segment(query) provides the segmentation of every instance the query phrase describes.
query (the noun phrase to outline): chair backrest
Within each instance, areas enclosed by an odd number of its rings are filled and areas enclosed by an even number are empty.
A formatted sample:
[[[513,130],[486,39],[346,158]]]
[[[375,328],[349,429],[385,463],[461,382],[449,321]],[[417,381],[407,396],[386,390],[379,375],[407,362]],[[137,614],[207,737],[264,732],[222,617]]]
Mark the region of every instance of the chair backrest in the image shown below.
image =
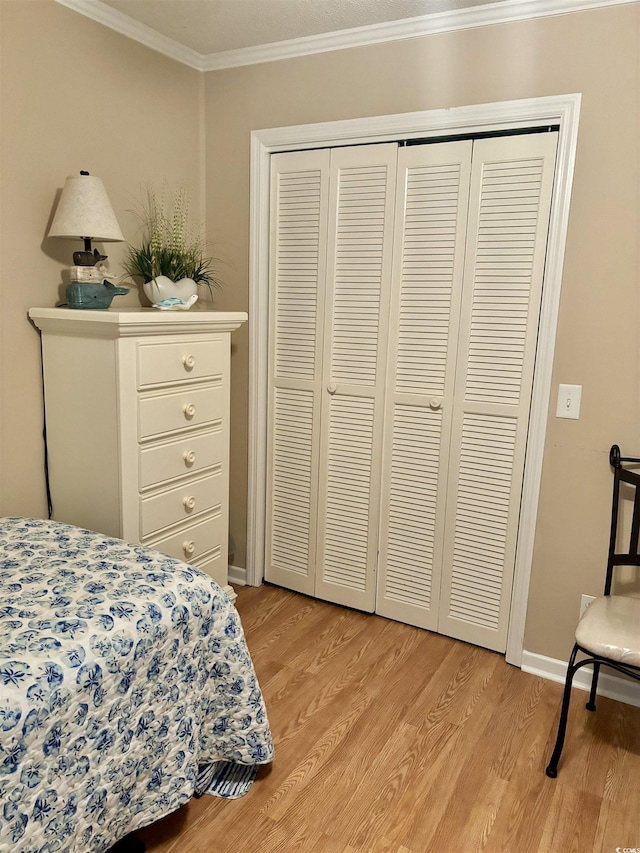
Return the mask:
[[[640,532],[640,472],[630,471],[621,466],[624,460],[612,455],[612,463],[614,467],[614,479],[611,527],[606,579],[604,593],[610,596],[614,569],[617,566],[640,566],[639,544]],[[626,493],[629,489],[633,489],[632,496],[633,504],[630,535],[620,544],[622,525],[622,504],[621,493],[626,485],[624,503],[626,503]]]

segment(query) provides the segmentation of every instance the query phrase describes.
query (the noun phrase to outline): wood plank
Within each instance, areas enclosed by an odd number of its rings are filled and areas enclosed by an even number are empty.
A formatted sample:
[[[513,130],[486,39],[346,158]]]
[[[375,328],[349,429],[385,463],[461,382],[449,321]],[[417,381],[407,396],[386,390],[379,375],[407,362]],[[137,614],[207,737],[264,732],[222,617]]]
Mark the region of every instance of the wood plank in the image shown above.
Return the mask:
[[[538,850],[542,853],[553,850],[592,850],[594,845],[602,799],[585,791],[580,791],[562,783],[556,786]]]
[[[272,587],[240,588],[237,604],[267,706],[276,749],[274,765],[261,769],[249,794],[236,802],[205,796],[139,832],[150,853],[386,853],[437,853],[462,848],[494,853],[547,853],[558,850],[609,851],[639,845],[637,816],[640,811],[640,709],[600,698],[596,714],[585,711],[586,693],[574,690],[565,749],[555,781],[543,773],[555,738],[562,687],[507,665],[501,656],[440,635],[332,605]]]

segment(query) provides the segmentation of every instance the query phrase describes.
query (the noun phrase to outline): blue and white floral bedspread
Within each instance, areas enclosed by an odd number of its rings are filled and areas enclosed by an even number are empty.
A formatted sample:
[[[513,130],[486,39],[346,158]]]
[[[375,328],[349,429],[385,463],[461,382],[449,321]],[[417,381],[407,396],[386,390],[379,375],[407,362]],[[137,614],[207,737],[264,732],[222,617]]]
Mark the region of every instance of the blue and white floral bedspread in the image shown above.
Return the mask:
[[[199,777],[209,787],[212,765],[228,769],[232,764],[254,766],[272,761],[273,749],[265,708],[238,616],[226,593],[201,571],[145,548],[59,523],[35,519],[0,518],[0,852],[76,853],[106,850],[120,838],[182,806],[196,792]]]

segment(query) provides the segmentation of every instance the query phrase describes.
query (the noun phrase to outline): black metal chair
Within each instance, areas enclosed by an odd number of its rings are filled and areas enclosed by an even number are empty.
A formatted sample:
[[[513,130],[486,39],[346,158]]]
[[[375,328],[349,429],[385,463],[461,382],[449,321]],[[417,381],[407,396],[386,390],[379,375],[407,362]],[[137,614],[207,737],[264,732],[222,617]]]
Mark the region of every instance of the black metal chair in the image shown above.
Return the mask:
[[[614,568],[621,566],[640,566],[639,546],[640,526],[640,473],[624,469],[623,463],[640,464],[640,458],[621,458],[619,446],[613,445],[610,452],[610,462],[614,470],[613,500],[610,539],[604,595],[594,600],[582,615],[576,629],[575,644],[569,659],[556,743],[545,774],[555,779],[565,737],[573,677],[578,669],[586,665],[594,665],[589,700],[586,704],[587,710],[596,711],[595,701],[600,667],[604,665],[634,678],[640,679],[640,595],[633,593],[618,595],[611,595]],[[628,549],[620,549],[617,544],[620,536],[622,509],[621,492],[632,490],[633,508]],[[586,656],[577,662],[578,652]]]

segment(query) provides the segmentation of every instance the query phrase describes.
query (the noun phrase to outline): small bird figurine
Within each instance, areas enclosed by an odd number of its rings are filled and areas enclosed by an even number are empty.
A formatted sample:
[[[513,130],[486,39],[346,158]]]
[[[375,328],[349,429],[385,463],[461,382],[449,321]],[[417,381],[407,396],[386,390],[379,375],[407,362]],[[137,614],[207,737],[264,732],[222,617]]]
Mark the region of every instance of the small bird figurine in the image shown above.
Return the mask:
[[[198,299],[198,294],[194,294],[186,300],[183,300],[176,297],[167,298],[155,303],[153,307],[163,310],[188,310]]]

